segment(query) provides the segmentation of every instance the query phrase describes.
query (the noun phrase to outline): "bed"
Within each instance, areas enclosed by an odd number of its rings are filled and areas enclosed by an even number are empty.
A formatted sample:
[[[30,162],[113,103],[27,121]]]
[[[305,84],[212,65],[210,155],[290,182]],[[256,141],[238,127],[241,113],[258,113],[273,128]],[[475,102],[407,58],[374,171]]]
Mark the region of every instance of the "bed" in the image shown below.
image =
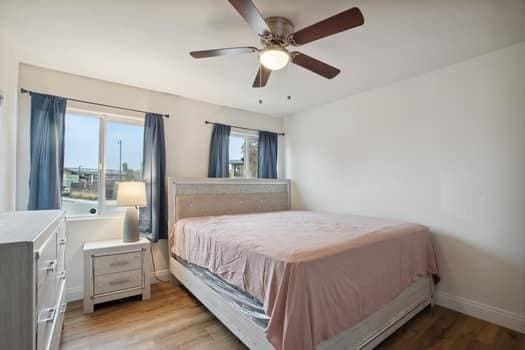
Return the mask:
[[[250,349],[369,349],[373,348],[421,310],[432,303],[433,277],[437,277],[437,268],[433,249],[426,227],[397,221],[356,216],[290,210],[290,182],[286,180],[233,180],[227,179],[169,180],[169,218],[170,274],[174,282],[182,284]]]

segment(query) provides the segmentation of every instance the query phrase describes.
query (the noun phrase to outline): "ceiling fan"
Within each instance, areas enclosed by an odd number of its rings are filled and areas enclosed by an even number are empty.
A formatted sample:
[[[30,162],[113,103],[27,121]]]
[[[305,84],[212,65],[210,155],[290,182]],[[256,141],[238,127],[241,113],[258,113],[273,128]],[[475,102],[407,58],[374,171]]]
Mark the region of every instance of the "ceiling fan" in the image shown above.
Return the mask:
[[[263,87],[267,84],[271,71],[284,68],[290,62],[331,80],[340,73],[339,69],[302,53],[297,51],[289,52],[288,46],[299,46],[361,25],[365,22],[361,12],[356,6],[298,31],[294,32],[294,27],[291,21],[283,17],[275,17],[263,18],[251,0],[227,0],[231,4],[260,38],[263,48],[259,49],[255,47],[239,47],[215,49],[211,50],[193,51],[189,54],[194,58],[202,58],[258,52],[260,65],[259,70],[252,85],[254,88]]]

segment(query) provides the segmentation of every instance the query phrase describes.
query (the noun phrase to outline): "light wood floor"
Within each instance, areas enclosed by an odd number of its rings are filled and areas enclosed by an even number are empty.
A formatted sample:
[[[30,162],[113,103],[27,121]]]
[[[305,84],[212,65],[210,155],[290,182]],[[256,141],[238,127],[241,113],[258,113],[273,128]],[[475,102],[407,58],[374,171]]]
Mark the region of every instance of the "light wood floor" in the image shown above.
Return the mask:
[[[101,305],[94,314],[83,315],[81,302],[70,303],[66,314],[62,340],[62,349],[202,349],[225,350],[246,349],[238,340],[193,297],[184,288],[174,288],[165,283],[152,285],[152,299],[147,301],[132,300]],[[468,349],[483,350],[487,349],[518,350],[525,350],[525,335],[437,306],[432,311],[428,307],[379,346],[381,350],[430,349],[457,350]]]

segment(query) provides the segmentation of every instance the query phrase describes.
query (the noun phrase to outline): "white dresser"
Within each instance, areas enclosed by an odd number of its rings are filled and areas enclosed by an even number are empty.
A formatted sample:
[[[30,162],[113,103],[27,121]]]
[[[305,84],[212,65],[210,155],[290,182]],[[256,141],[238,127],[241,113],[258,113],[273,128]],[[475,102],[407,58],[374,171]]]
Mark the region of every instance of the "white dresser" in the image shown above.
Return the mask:
[[[59,210],[48,211],[24,211],[0,213],[0,348],[23,350],[28,349],[37,350],[58,349],[66,305],[65,300],[65,263],[66,232],[64,211]]]

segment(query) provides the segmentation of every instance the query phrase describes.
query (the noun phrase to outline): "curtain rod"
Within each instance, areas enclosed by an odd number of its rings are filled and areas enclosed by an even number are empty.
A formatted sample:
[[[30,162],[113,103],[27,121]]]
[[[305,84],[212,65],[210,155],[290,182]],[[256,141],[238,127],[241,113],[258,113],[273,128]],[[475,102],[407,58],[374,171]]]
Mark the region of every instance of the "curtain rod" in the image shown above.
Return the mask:
[[[242,127],[233,125],[229,125],[221,123],[211,122],[206,120],[205,123],[206,124],[213,124],[213,125],[217,124],[222,125],[226,125],[234,128],[246,130],[255,131],[260,132],[258,131],[270,132],[270,131],[254,129],[250,128]],[[276,133],[281,136],[285,136],[285,133]]]
[[[89,104],[106,107],[113,108],[130,111],[140,113],[152,113],[150,112],[135,109],[117,106],[105,104],[89,101],[76,99],[72,98],[53,95],[45,94],[50,96],[64,98],[71,101]],[[20,92],[24,94],[25,93],[31,94],[33,93],[37,93],[39,92],[30,91],[22,88],[21,87]],[[155,113],[167,118],[169,118],[169,114],[167,114]]]

